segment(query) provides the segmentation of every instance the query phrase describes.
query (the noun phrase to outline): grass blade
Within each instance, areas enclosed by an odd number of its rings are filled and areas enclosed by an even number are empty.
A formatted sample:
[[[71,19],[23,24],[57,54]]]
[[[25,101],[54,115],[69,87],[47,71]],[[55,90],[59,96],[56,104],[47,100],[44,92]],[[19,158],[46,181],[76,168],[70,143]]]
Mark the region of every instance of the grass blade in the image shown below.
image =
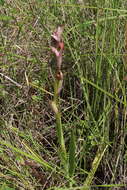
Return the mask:
[[[71,132],[70,144],[69,149],[69,175],[71,178],[74,174],[76,165],[75,160],[75,151],[76,149],[75,136],[73,129]]]
[[[83,190],[89,190],[89,186],[90,186],[94,177],[95,173],[96,172],[99,165],[106,150],[108,146],[107,144],[105,147],[98,148],[97,154],[96,155],[93,161],[91,170],[87,177],[85,181],[84,186],[82,189]]]

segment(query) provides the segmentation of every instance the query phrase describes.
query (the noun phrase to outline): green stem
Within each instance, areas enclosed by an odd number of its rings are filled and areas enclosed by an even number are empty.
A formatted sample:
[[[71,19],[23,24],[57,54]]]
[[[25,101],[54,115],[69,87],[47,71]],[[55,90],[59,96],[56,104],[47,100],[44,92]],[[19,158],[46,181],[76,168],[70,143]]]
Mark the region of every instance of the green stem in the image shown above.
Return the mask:
[[[60,154],[61,162],[64,168],[66,174],[67,173],[68,173],[67,155],[65,145],[64,137],[63,132],[61,119],[61,115],[59,107],[59,94],[58,92],[61,87],[62,83],[61,85],[61,80],[57,80],[56,78],[54,86],[54,98],[53,103],[54,101],[55,108],[56,112],[55,110],[56,124],[56,128],[58,140],[60,147]]]

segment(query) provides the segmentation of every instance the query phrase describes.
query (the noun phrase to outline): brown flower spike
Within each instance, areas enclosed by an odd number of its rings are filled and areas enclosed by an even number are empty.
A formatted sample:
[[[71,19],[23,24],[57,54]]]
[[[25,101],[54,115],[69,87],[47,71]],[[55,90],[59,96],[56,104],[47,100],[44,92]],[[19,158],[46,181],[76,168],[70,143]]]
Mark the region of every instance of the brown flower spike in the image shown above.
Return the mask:
[[[61,38],[63,30],[63,26],[58,26],[58,27],[55,32],[51,35],[52,39],[52,44],[51,49],[54,54],[55,54],[57,63],[56,62],[57,66],[56,64],[57,68],[56,69],[58,73],[61,71],[62,59],[62,55],[64,48],[64,44],[62,40],[62,36]],[[56,75],[57,77],[57,74]]]

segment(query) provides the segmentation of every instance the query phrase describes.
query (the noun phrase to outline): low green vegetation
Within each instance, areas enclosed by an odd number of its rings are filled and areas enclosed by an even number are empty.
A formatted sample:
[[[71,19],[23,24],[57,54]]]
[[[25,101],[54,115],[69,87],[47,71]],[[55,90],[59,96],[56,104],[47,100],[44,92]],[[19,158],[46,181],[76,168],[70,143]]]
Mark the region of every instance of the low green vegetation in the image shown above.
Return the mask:
[[[64,1],[50,0],[0,0],[0,106],[0,190],[7,190],[96,190],[100,189],[109,190],[126,190],[127,186],[127,126],[126,122],[127,104],[126,92],[127,74],[127,27],[126,23],[127,17],[127,5],[126,1],[120,0],[68,0]],[[63,26],[62,41],[64,44],[64,50],[62,50],[62,63],[59,67],[57,53],[54,49],[51,41],[53,32],[57,30],[59,26]],[[59,52],[63,46],[58,47]]]

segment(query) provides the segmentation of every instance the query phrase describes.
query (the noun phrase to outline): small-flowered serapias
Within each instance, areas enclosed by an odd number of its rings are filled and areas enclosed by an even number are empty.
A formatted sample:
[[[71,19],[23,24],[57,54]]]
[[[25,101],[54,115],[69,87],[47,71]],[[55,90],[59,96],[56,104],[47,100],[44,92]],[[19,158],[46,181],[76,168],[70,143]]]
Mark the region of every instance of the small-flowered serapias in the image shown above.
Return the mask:
[[[52,37],[51,48],[52,52],[54,53],[56,57],[56,61],[57,71],[60,71],[61,69],[62,59],[62,55],[64,48],[64,44],[62,38],[63,26],[58,26],[58,27],[55,31],[51,36]]]

